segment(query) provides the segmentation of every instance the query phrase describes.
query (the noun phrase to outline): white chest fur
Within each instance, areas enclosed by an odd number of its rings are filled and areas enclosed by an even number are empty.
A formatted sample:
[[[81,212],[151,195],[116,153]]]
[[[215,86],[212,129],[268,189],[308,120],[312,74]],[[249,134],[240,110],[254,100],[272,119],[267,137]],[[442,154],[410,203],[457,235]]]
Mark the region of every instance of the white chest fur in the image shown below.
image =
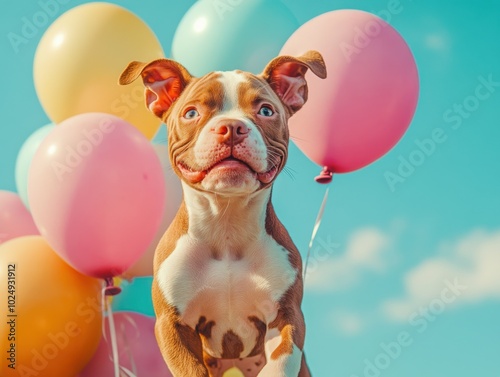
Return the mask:
[[[264,190],[250,198],[242,198],[222,199],[198,192],[186,186],[184,190],[189,219],[189,231],[177,241],[176,248],[161,265],[156,278],[167,302],[177,308],[184,323],[194,328],[202,316],[208,321],[214,321],[210,338],[205,340],[204,345],[205,351],[214,357],[222,357],[222,340],[224,335],[230,330],[241,339],[244,348],[239,357],[246,357],[255,346],[258,332],[254,324],[249,318],[254,317],[267,324],[276,317],[278,301],[294,282],[297,275],[296,269],[290,264],[287,251],[266,233],[265,226],[266,209],[270,194],[269,190]]]

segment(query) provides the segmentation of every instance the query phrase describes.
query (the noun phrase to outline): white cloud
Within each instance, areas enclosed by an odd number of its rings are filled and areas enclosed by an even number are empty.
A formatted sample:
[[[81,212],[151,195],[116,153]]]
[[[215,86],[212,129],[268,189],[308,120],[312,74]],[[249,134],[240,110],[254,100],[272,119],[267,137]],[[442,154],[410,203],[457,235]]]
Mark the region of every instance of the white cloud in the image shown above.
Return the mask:
[[[364,319],[357,313],[352,312],[348,311],[338,311],[338,310],[331,313],[330,317],[328,318],[332,325],[335,330],[340,332],[348,336],[354,336],[360,333],[364,328],[366,324]]]
[[[346,259],[356,266],[364,266],[370,269],[383,270],[385,267],[386,262],[383,257],[383,253],[385,252],[389,242],[388,237],[378,230],[374,228],[367,228],[357,231],[351,238],[346,253]]]
[[[349,239],[344,253],[340,255],[334,255],[333,251],[338,245],[318,240],[319,245],[312,251],[307,270],[307,275],[305,281],[305,286],[307,290],[323,292],[337,291],[349,288],[358,283],[364,271],[371,271],[380,272],[385,270],[389,261],[387,252],[391,243],[390,237],[376,228],[371,227],[367,227],[354,232]]]
[[[453,300],[453,306],[469,303],[473,303],[481,300],[493,298],[500,298],[500,231],[489,233],[483,230],[476,230],[463,237],[452,244],[443,245],[438,252],[438,256],[426,260],[408,272],[404,278],[405,296],[401,298],[388,300],[383,303],[381,309],[383,314],[388,318],[395,321],[406,321],[418,308],[427,306],[434,300],[439,299],[450,284],[464,287],[457,300]]]

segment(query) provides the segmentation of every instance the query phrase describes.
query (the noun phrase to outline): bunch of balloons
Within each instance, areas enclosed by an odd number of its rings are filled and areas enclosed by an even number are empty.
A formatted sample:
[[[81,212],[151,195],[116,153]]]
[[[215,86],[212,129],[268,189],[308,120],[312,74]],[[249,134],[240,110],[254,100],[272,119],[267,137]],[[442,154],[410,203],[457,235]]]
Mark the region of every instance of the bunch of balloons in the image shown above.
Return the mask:
[[[166,175],[165,146],[150,143],[162,123],[144,107],[142,84],[124,87],[118,85],[117,80],[124,67],[132,60],[152,60],[163,56],[161,44],[147,25],[131,12],[119,6],[106,3],[89,3],[72,9],[61,16],[47,29],[38,46],[34,60],[34,81],[39,100],[52,123],[36,130],[23,144],[16,163],[16,183],[19,195],[0,190],[0,278],[9,282],[9,299],[12,305],[0,308],[1,318],[12,318],[12,326],[0,325],[2,344],[7,340],[12,361],[8,364],[2,363],[1,376],[25,375],[74,377],[81,373],[97,377],[97,368],[103,376],[115,367],[108,354],[110,339],[116,338],[120,347],[135,342],[138,334],[140,344],[148,350],[149,358],[134,353],[131,366],[130,356],[120,364],[137,374],[152,376],[169,376],[154,338],[153,317],[132,312],[126,317],[132,325],[122,326],[123,311],[116,315],[116,329],[113,334],[104,311],[108,300],[102,293],[119,291],[113,284],[119,276],[135,277],[151,275],[153,253],[159,238],[172,219],[181,200],[179,182]],[[91,372],[82,372],[87,365]]]
[[[23,368],[26,375],[72,377],[107,376],[117,374],[117,367],[109,353],[110,338],[117,344],[116,356],[120,356],[120,370],[132,375],[153,377],[169,375],[154,339],[154,321],[150,295],[153,256],[157,243],[172,220],[182,199],[180,183],[169,168],[167,146],[151,143],[161,124],[145,107],[142,83],[119,87],[116,79],[131,60],[150,61],[164,56],[161,44],[149,27],[133,13],[115,4],[96,2],[75,7],[56,19],[41,38],[34,60],[34,83],[39,100],[52,123],[38,129],[26,140],[19,153],[16,168],[17,194],[0,191],[0,281],[9,281],[9,305],[0,307],[1,318],[11,317],[13,326],[1,324],[0,343],[12,338],[7,348],[19,371]],[[349,172],[363,167],[381,157],[395,145],[408,128],[416,108],[419,90],[418,74],[412,52],[394,28],[373,14],[355,10],[342,10],[325,13],[300,26],[290,10],[279,0],[225,1],[198,0],[183,17],[172,39],[172,55],[198,77],[212,70],[240,69],[257,73],[278,54],[297,55],[312,49],[322,52],[329,76],[325,81],[308,74],[309,95],[308,104],[290,120],[291,138],[308,157],[324,169],[316,181],[330,183],[333,174]],[[116,319],[103,316],[103,293],[117,293],[120,289],[114,285],[119,276],[132,282],[123,283],[124,294],[115,299]],[[0,375],[13,376],[13,369],[4,363]],[[228,375],[238,375],[233,369]]]

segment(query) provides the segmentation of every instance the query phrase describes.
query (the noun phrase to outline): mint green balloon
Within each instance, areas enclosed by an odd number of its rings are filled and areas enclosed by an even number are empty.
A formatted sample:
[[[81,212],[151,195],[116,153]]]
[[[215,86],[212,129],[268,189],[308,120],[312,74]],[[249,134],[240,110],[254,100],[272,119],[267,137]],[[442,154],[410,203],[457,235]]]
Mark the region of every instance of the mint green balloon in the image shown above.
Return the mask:
[[[279,55],[280,50],[288,39],[300,25],[290,10],[280,0],[199,0],[190,8],[181,21],[175,33],[172,45],[172,52],[173,58],[185,66],[194,76],[201,76],[212,71],[223,71],[239,69],[251,72],[256,74],[261,72],[270,60]]]
[[[29,136],[23,144],[17,156],[15,174],[16,185],[18,193],[25,206],[29,209],[28,192],[28,178],[30,165],[34,155],[40,145],[45,138],[55,127],[52,123],[36,130],[34,133]]]

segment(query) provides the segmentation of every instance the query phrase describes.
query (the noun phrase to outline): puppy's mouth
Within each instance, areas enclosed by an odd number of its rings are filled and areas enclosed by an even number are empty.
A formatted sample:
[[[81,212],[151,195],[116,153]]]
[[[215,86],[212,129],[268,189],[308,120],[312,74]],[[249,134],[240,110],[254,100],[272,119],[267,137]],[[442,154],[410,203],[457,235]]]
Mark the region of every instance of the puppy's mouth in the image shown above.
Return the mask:
[[[177,166],[186,180],[193,184],[201,182],[205,177],[211,173],[223,174],[244,173],[250,173],[254,174],[257,180],[264,184],[269,184],[274,179],[277,174],[279,166],[281,162],[281,156],[276,163],[274,163],[270,169],[264,172],[257,172],[246,162],[231,156],[220,160],[207,169],[203,170],[195,170],[183,162],[179,162]]]

